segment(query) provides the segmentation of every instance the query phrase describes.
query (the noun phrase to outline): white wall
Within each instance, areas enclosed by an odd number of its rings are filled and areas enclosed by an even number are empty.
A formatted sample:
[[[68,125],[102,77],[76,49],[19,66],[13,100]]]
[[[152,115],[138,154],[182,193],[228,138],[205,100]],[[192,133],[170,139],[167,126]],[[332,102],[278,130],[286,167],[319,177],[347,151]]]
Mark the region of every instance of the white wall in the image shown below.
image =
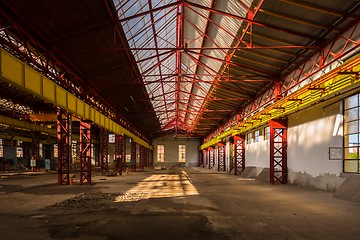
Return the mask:
[[[154,161],[157,165],[161,165],[161,163],[157,162],[157,145],[164,145],[164,164],[178,163],[179,157],[179,145],[181,144],[186,146],[186,159],[185,166],[198,166],[199,151],[200,141],[199,139],[191,139],[175,138],[168,136],[170,137],[163,137],[153,140],[154,152]]]
[[[343,147],[343,131],[341,110],[342,106],[342,102],[331,103],[327,102],[310,108],[295,114],[289,117],[288,122],[288,178],[289,182],[314,188],[334,191],[339,187],[343,180],[340,176],[343,170],[343,162],[340,160],[329,160],[329,147]]]
[[[245,166],[248,167],[256,167],[257,169],[257,174],[259,174],[263,168],[269,168],[270,166],[270,150],[269,146],[270,144],[269,140],[264,140],[264,129],[265,125],[263,127],[259,128],[260,132],[260,141],[258,142],[251,143],[247,144],[246,142],[245,147]],[[251,132],[253,132],[258,129],[255,129]]]

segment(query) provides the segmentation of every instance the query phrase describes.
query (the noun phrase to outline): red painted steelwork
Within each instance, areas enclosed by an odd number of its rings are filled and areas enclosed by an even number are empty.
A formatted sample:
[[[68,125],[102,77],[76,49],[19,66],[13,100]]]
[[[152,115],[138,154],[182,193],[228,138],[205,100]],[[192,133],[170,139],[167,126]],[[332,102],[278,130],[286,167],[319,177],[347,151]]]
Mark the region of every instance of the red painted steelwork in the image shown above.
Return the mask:
[[[85,183],[91,185],[91,122],[89,121],[80,121],[80,184],[84,184]]]
[[[57,110],[57,134],[58,156],[58,164],[57,168],[58,176],[58,184],[61,185],[63,184],[68,185],[69,183],[69,146],[70,130],[69,132],[70,126],[70,117],[68,112],[59,108]]]
[[[217,144],[218,148],[218,171],[226,171],[226,147],[225,143],[219,143]]]
[[[136,142],[132,140],[131,143],[131,158],[130,163],[131,167],[131,171],[136,171],[136,148],[137,144]]]
[[[32,159],[30,159],[35,161],[35,166],[32,167],[32,171],[39,171],[40,169],[40,141],[39,136],[40,138],[40,132],[32,132]]]
[[[214,165],[215,163],[215,149],[213,147],[209,147],[208,149],[209,153],[209,162],[208,166],[210,170]]]
[[[115,173],[119,174],[120,176],[122,175],[124,159],[125,158],[124,153],[123,151],[125,142],[124,140],[124,136],[120,135],[115,135],[115,154],[114,167]]]
[[[287,184],[287,120],[269,120],[270,130],[270,183],[278,183]]]
[[[109,137],[108,132],[106,129],[102,128],[100,130],[100,161],[101,159],[100,166],[101,174],[103,175],[107,175],[109,170],[108,161],[108,151]]]
[[[239,175],[244,171],[245,167],[245,137],[244,135],[240,135],[238,136],[234,136],[234,175]]]

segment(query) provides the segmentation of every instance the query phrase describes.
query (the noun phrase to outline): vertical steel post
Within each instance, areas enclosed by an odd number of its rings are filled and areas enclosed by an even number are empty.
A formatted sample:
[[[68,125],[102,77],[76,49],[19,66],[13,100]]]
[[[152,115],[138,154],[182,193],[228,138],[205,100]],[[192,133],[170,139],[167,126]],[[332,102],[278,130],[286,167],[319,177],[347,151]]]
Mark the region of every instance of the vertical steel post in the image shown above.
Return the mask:
[[[120,176],[122,175],[124,158],[124,156],[125,158],[123,149],[124,141],[124,136],[120,135],[115,135],[115,161],[114,168],[116,174],[117,172]]]
[[[144,170],[145,164],[145,160],[144,155],[145,151],[144,150],[144,146],[140,145],[139,146],[139,165],[141,170]]]
[[[154,167],[153,156],[154,153],[153,150],[150,150],[150,161],[149,159],[150,163],[150,167]]]
[[[136,171],[136,145],[137,145],[135,141],[133,139],[131,142],[131,164],[130,162],[131,167],[131,171]]]
[[[82,121],[81,119],[80,124],[80,184],[84,184],[85,183],[90,185],[91,183],[91,122],[89,121]]]
[[[58,155],[58,164],[57,168],[58,176],[58,184],[62,185],[63,184],[69,185],[69,150],[70,132],[69,128],[70,120],[70,116],[68,112],[59,108],[57,110],[57,133]]]
[[[225,143],[220,142],[219,144],[218,142],[218,171],[226,171],[225,153]]]
[[[287,120],[282,120],[278,119],[269,121],[270,129],[270,183],[274,184],[278,182],[283,184],[287,184]]]
[[[108,148],[109,138],[107,129],[101,128],[100,133],[100,164],[101,174],[103,175],[107,175],[109,170],[108,165]]]
[[[204,149],[202,151],[203,154],[202,155],[203,158],[202,163],[202,167],[205,168],[205,166],[207,163],[207,151],[208,150]]]
[[[214,155],[214,148],[212,147],[207,148],[209,149],[209,169],[211,169],[214,165],[214,160],[215,162]]]
[[[32,159],[33,163],[31,164],[32,166],[32,171],[39,171],[40,169],[40,141],[39,137],[40,133],[38,132],[33,132],[32,135]]]
[[[245,136],[243,135],[239,135],[241,136],[234,136],[234,175],[239,175],[244,171],[245,167]]]

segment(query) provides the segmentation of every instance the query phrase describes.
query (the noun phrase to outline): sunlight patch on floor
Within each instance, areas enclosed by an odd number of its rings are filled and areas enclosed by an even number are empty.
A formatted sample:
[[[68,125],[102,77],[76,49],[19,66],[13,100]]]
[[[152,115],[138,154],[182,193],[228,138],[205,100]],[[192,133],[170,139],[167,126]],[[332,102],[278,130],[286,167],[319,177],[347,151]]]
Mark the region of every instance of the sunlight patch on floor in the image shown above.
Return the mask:
[[[176,197],[193,196],[199,194],[196,188],[194,187],[185,171],[180,174],[155,174],[145,179],[140,182],[135,186],[130,189],[124,194],[116,197],[115,202],[127,202],[138,201],[143,199],[158,198],[165,198]]]

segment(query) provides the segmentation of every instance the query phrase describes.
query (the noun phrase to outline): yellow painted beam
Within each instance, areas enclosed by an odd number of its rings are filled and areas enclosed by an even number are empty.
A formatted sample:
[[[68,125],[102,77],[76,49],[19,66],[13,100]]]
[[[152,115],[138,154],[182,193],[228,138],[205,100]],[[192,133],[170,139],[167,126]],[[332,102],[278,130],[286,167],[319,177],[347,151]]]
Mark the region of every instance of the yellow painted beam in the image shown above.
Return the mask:
[[[278,101],[252,116],[246,120],[239,123],[227,131],[201,145],[199,150],[207,148],[221,141],[225,136],[243,134],[255,128],[265,124],[270,120],[279,118],[285,116],[309,106],[317,102],[318,101],[345,90],[351,89],[360,86],[360,77],[354,73],[360,73],[360,55],[356,55],[345,63],[316,80],[312,82],[295,92]]]
[[[32,123],[23,121],[8,117],[2,116],[0,114],[0,124],[13,127],[16,128],[21,129],[34,131],[46,133],[51,135],[56,136],[57,133],[55,129],[53,129],[42,126]]]
[[[90,120],[94,123],[116,134],[125,135],[131,138],[136,142],[141,145],[152,150],[152,146],[137,136],[115,122],[89,105],[73,95],[55,83],[10,54],[3,49],[0,49],[0,64],[1,78],[17,87],[21,90],[26,91],[40,98],[56,105],[68,111],[73,114],[86,120]]]

